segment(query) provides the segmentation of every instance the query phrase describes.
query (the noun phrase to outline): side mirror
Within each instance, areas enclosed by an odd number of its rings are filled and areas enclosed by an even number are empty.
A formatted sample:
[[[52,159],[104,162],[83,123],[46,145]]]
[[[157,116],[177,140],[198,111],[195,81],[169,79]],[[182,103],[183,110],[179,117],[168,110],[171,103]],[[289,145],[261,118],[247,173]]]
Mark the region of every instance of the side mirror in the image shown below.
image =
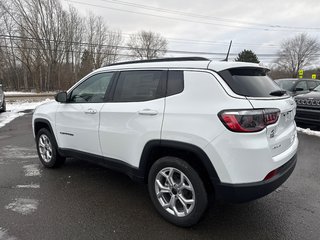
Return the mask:
[[[294,91],[296,92],[305,90],[302,88],[295,88]]]
[[[66,103],[67,101],[67,93],[65,92],[60,92],[56,94],[55,99],[56,101],[62,103]]]

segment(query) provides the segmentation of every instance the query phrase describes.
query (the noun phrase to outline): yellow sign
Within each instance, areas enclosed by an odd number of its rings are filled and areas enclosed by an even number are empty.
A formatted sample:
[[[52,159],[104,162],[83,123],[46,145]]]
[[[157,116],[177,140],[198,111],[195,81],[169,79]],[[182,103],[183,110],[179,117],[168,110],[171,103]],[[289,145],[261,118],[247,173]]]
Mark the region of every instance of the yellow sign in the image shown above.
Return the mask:
[[[303,78],[304,70],[303,71],[302,69],[298,71],[299,78]]]
[[[300,71],[299,69],[299,76],[303,76],[304,72],[305,71],[301,69]]]
[[[316,79],[316,74],[312,74],[312,79]]]

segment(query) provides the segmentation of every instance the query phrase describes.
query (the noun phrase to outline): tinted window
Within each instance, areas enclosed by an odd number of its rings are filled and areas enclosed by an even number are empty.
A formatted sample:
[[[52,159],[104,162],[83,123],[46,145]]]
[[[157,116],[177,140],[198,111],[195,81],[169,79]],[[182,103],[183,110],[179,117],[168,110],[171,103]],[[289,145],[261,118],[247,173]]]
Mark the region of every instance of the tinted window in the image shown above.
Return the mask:
[[[162,91],[162,86],[161,82],[165,79],[165,71],[128,71],[124,72],[121,72],[119,77],[117,83],[114,95],[114,101],[123,102],[131,102],[146,101],[158,98],[163,96]]]
[[[69,100],[69,102],[80,103],[99,103],[104,102],[104,100],[105,94],[110,84],[113,73],[101,73],[90,77],[74,89],[71,94]]]
[[[297,81],[295,80],[275,80],[276,83],[283,89],[289,91],[293,91],[294,85],[295,85]]]
[[[235,93],[239,95],[251,97],[271,97],[270,93],[272,92],[281,90],[281,88],[270,78],[266,75],[266,70],[258,68],[235,68],[233,69],[226,70],[219,72],[220,75],[226,82]]]
[[[308,88],[309,90],[312,89],[316,88],[320,83],[320,82],[314,81],[309,81],[307,82],[308,84]]]
[[[296,85],[295,90],[298,91],[304,91],[308,90],[308,89],[306,81],[301,81]]]
[[[168,76],[167,92],[167,96],[168,96],[180,93],[183,91],[184,87],[184,80],[183,71],[177,71],[173,70],[175,71],[169,71]]]

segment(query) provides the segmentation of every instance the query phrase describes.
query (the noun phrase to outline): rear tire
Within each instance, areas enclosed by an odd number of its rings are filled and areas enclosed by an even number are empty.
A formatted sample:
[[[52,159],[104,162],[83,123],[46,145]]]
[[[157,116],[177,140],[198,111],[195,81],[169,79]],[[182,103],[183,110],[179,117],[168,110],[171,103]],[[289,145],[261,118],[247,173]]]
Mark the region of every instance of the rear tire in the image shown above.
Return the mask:
[[[188,163],[181,159],[173,157],[163,157],[156,161],[150,169],[148,179],[148,188],[151,199],[155,207],[162,217],[168,221],[178,226],[185,227],[189,227],[197,223],[201,218],[207,208],[208,203],[208,199],[206,190],[202,180],[197,173]]]
[[[61,166],[65,161],[65,157],[63,157],[59,155],[57,145],[54,136],[45,128],[43,128],[38,131],[36,138],[36,142],[38,155],[40,160],[44,167],[49,168],[53,168]]]

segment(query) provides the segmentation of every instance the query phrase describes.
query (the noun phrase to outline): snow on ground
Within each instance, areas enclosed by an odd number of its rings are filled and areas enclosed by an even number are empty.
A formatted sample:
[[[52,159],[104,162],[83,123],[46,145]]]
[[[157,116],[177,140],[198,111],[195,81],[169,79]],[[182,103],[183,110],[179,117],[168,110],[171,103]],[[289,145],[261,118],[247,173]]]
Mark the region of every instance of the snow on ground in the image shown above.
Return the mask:
[[[33,95],[36,93],[28,92],[24,92],[10,91],[6,91],[4,92],[5,96],[20,95]]]
[[[53,101],[49,99],[46,99],[46,100],[38,102],[18,101],[10,103],[8,102],[6,108],[7,106],[7,112],[0,113],[0,128],[4,126],[15,119],[16,118],[24,115],[25,114],[23,111],[35,109],[38,106],[44,103],[51,101]]]
[[[14,201],[6,206],[5,205],[5,209],[11,210],[20,214],[25,215],[31,214],[37,210],[39,203],[39,201],[35,199],[28,199],[20,198],[16,198]]]
[[[305,129],[303,128],[297,127],[297,131],[305,134],[313,136],[317,136],[320,137],[320,131],[310,130],[309,128]]]
[[[41,95],[45,94],[46,95],[50,94],[53,95],[57,93],[55,92],[43,92],[39,93],[33,92],[26,92],[10,91],[6,91],[4,92],[5,96],[21,96],[36,95]]]

